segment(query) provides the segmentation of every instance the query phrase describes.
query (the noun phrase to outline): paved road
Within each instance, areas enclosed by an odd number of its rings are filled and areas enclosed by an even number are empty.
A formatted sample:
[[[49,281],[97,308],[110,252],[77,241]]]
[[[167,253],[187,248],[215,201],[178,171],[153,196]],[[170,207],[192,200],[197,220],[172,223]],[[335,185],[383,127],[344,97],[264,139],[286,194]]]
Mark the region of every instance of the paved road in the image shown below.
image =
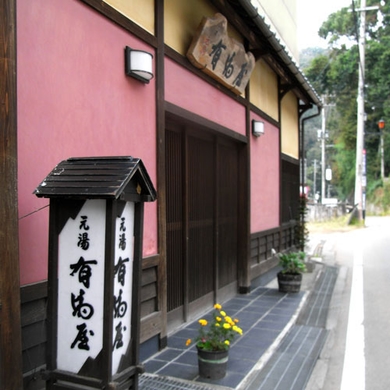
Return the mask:
[[[390,217],[367,217],[366,228],[348,232],[323,234],[320,238],[324,242],[323,251],[323,261],[328,264],[337,265],[340,269],[331,303],[327,324],[329,331],[328,339],[315,368],[306,390],[366,390],[379,390],[390,389],[390,246]]]

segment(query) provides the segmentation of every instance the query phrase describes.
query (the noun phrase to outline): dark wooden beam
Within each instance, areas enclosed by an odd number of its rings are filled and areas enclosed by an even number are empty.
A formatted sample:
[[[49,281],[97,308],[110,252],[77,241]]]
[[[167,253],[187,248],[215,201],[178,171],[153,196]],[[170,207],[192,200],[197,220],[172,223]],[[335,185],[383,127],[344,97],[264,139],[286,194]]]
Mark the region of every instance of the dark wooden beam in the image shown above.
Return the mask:
[[[286,94],[293,89],[293,86],[289,84],[280,84],[279,89],[279,101],[281,101]]]
[[[102,0],[79,0],[82,2],[91,7],[118,25],[154,47],[158,46],[157,45],[157,41],[155,37],[144,29],[131,20],[126,16],[122,14],[110,5]]]
[[[157,165],[158,221],[158,251],[159,255],[158,276],[158,310],[161,314],[161,321],[160,326],[161,330],[159,342],[161,348],[166,347],[167,343],[168,328],[167,327],[168,322],[167,315],[167,283],[166,264],[167,260],[166,247],[166,239],[167,235],[166,228],[166,186],[165,149],[165,109],[164,105],[165,99],[165,66],[164,23],[164,0],[155,0],[155,28],[157,40],[156,62],[156,113],[157,117],[156,121],[157,153]]]
[[[1,256],[0,273],[0,389],[22,389],[21,327],[20,318],[20,289],[18,241],[17,167],[17,124],[16,71],[16,0],[0,0],[0,220],[3,224],[0,236],[0,252]]]

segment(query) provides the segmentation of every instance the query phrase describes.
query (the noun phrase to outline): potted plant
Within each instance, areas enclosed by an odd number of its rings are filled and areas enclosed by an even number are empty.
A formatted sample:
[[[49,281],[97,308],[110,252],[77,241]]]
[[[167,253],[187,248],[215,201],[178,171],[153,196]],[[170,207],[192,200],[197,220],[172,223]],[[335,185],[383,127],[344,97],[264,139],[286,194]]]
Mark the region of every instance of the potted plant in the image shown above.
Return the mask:
[[[210,379],[220,379],[225,377],[229,350],[231,343],[237,335],[242,335],[242,329],[237,326],[239,319],[233,319],[224,312],[220,304],[215,304],[210,322],[203,318],[198,321],[200,326],[198,335],[196,339],[196,346],[198,353],[199,376]],[[191,344],[191,339],[187,339],[187,345]]]
[[[279,265],[283,268],[277,275],[279,287],[279,292],[299,292],[301,287],[302,277],[302,273],[306,271],[305,257],[305,253],[300,251],[301,252],[288,252],[279,254]]]

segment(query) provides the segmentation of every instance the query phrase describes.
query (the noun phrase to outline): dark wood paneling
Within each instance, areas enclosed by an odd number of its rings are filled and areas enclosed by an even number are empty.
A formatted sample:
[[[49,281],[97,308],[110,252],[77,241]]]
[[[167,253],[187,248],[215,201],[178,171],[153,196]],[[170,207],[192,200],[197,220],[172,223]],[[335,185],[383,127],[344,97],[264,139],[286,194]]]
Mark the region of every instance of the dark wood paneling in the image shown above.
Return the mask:
[[[17,181],[17,101],[16,78],[16,0],[0,0],[0,220],[2,224],[2,232],[0,236],[0,251],[1,255],[0,278],[0,389],[20,389],[22,385],[21,331],[20,326],[19,258]]]
[[[141,319],[153,313],[157,312],[157,301],[156,297],[153,297],[152,299],[146,300],[141,303]],[[142,326],[141,328],[141,334],[143,331]]]
[[[46,343],[46,330],[45,317],[44,319],[23,327],[22,340],[22,347],[23,351],[25,351],[36,346],[41,344]]]
[[[46,338],[47,294],[47,281],[30,285],[23,286],[20,291],[20,295],[22,299],[21,305],[22,333],[22,345],[23,385],[25,390],[36,390],[45,388],[45,384],[40,375],[40,370],[46,367]],[[141,329],[140,338],[142,342],[160,333],[163,327],[161,312],[158,311],[158,303],[157,268],[160,257],[156,255],[142,260],[141,295]]]
[[[152,283],[156,283],[157,281],[157,271],[156,267],[150,267],[152,268],[144,269],[143,270],[142,275],[142,279],[141,283],[142,287],[143,287]]]
[[[217,207],[218,211],[217,220],[218,280],[218,288],[220,289],[237,281],[238,243],[238,194],[239,190],[238,183],[238,151],[235,145],[219,143],[217,153],[217,184],[216,191],[218,192],[217,201]]]
[[[167,214],[166,212],[167,256],[167,307],[169,312],[179,307],[184,305],[184,263],[184,249],[183,232],[185,228],[183,224],[184,192],[184,184],[183,179],[184,175],[183,146],[183,142],[181,133],[173,131],[166,131],[166,160],[165,162],[167,178],[175,178],[166,181],[166,191],[167,195],[166,202]]]
[[[243,219],[239,215],[239,196],[240,150],[241,144],[223,136],[221,132],[208,131],[197,123],[186,122],[186,118],[181,119],[172,117],[172,122],[168,120],[166,134],[166,162],[167,216],[167,279],[169,326],[187,321],[198,309],[200,301],[203,309],[219,298],[219,290],[223,296],[228,295],[228,286],[235,294],[237,291],[239,246],[239,221]]]
[[[296,246],[296,237],[295,233],[297,224],[294,220],[289,223],[284,224],[279,228],[272,229],[254,234],[251,235],[250,249],[251,247],[250,258],[251,272],[250,279],[252,280],[265,273],[274,267],[278,265],[279,262],[278,257],[272,254],[272,249],[274,249],[277,253],[297,247]]]
[[[192,302],[213,291],[214,287],[214,209],[215,205],[214,200],[215,187],[214,174],[215,165],[213,143],[207,140],[189,136],[188,141],[188,241],[188,274],[190,278],[188,288],[188,292],[189,302]]]
[[[46,318],[46,314],[47,304],[46,299],[37,299],[39,300],[22,303],[21,322],[22,328],[40,321],[44,321]]]
[[[31,390],[40,389],[44,388],[45,383],[42,379],[39,373],[41,369],[45,368],[46,364],[46,339],[47,335],[46,330],[47,302],[47,282],[43,282],[25,286],[20,289],[21,300],[22,348],[23,374],[24,390]]]
[[[141,319],[141,329],[142,329],[140,337],[140,342],[142,343],[149,339],[158,334],[161,334],[162,330],[162,313],[160,312],[155,312]]]
[[[299,200],[300,182],[299,161],[290,161],[293,159],[287,159],[286,157],[282,159],[281,171],[282,178],[281,199],[281,205],[282,223],[284,223],[297,219],[299,220]]]
[[[157,294],[157,288],[156,283],[152,283],[142,287],[141,290],[141,299],[142,301],[146,301],[151,299],[156,298]]]

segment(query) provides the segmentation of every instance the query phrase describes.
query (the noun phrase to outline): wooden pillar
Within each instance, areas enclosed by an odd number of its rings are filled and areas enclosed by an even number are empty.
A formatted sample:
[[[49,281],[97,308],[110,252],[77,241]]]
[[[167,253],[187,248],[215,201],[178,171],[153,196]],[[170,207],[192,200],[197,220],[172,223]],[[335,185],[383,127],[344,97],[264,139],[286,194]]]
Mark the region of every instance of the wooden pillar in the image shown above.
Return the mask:
[[[17,133],[16,90],[16,0],[0,0],[0,219],[2,226],[0,237],[0,348],[0,389],[22,389],[21,329],[20,314],[20,293],[19,270],[18,237],[17,177]]]
[[[159,255],[158,276],[158,310],[161,314],[161,330],[159,343],[159,347],[163,348],[167,346],[167,282],[166,265],[167,261],[166,252],[166,189],[165,182],[166,180],[165,147],[165,81],[164,76],[165,72],[164,63],[165,59],[164,26],[164,0],[157,0],[155,3],[155,27],[157,39],[156,62],[156,103],[157,117],[156,121],[157,127],[157,178],[159,199],[158,202],[158,251]]]

